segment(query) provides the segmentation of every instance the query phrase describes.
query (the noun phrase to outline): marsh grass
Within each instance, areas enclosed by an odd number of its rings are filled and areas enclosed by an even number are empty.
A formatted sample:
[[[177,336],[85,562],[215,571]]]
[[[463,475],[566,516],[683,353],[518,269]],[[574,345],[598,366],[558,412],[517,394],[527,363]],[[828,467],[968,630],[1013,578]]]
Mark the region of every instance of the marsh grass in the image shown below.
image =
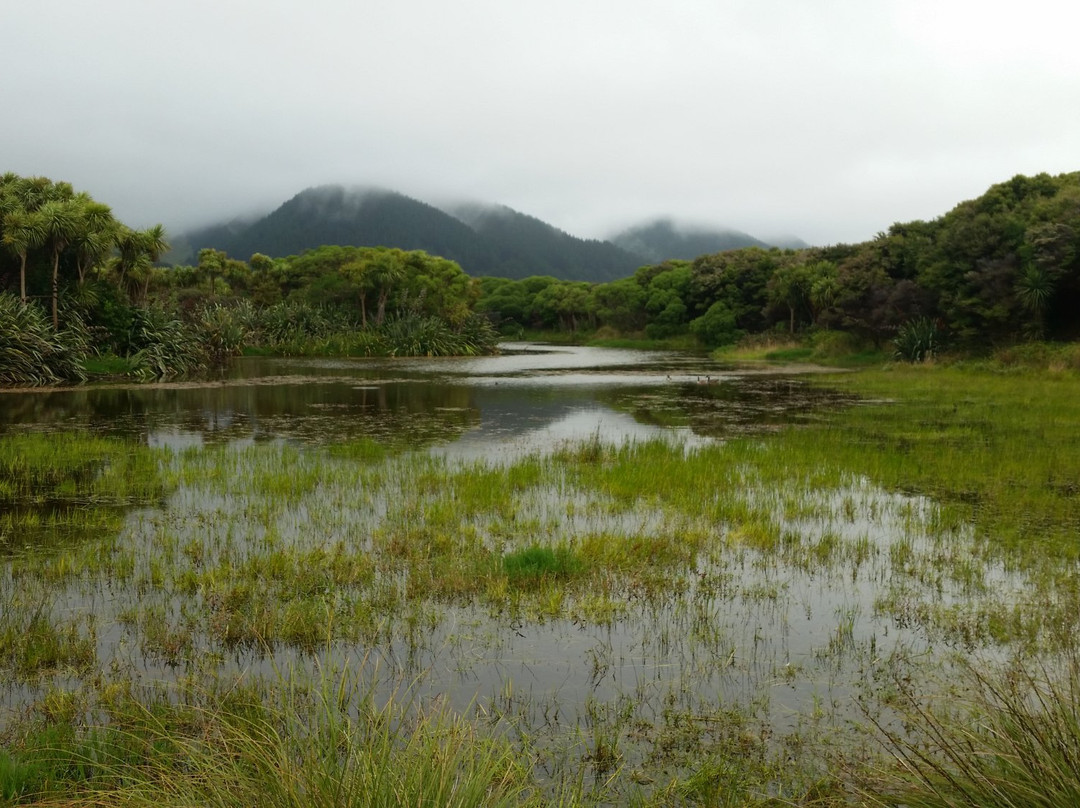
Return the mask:
[[[518,586],[539,585],[546,580],[552,580],[570,578],[582,569],[582,562],[567,545],[560,545],[554,548],[534,545],[505,555],[502,560],[503,570],[511,583]]]
[[[787,434],[782,444],[802,454],[829,446],[828,465],[863,474],[886,488],[929,496],[944,504],[944,518],[974,525],[990,552],[1009,555],[1016,563],[1033,564],[1042,559],[1073,561],[1080,559],[1080,484],[1080,432],[1070,426],[1080,422],[1080,377],[1073,374],[996,374],[958,368],[895,367],[887,371],[862,373],[829,381],[880,402],[852,408],[816,429]]]
[[[1075,647],[1080,625],[1077,480],[1080,476],[1080,383],[1068,373],[1029,376],[938,366],[852,374],[822,382],[864,397],[858,406],[810,413],[800,423],[687,450],[668,441],[610,444],[601,436],[505,463],[453,461],[382,441],[211,446],[169,453],[70,435],[0,439],[1,535],[18,549],[0,570],[0,679],[35,682],[29,700],[52,718],[13,737],[0,761],[0,782],[34,782],[37,794],[109,804],[297,804],[302,795],[359,800],[359,791],[457,798],[424,761],[443,761],[488,783],[479,799],[616,804],[845,804],[837,761],[861,756],[863,737],[851,742],[842,703],[867,682],[883,732],[906,691],[928,680],[943,647],[1000,655],[1019,649],[1045,660]],[[445,699],[422,710],[376,691],[349,685],[346,710],[322,681],[281,680],[220,698],[216,685],[274,660],[328,660],[361,648],[425,682],[416,691]],[[58,530],[44,503],[69,522],[85,512],[101,541],[28,550],[36,519],[45,537]],[[40,770],[42,746],[75,749],[78,762]],[[76,710],[42,681],[65,676],[77,681]],[[360,748],[403,757],[376,777]],[[165,695],[140,689],[155,674],[173,683]],[[79,657],[96,626],[117,628]],[[83,623],[64,610],[84,606],[102,615]],[[494,678],[501,684],[490,700],[472,701]],[[70,733],[38,744],[36,732]],[[58,606],[33,613],[46,596]],[[895,678],[873,679],[885,666]]]
[[[535,793],[528,774],[505,741],[490,737],[444,707],[415,701],[406,688],[389,699],[379,699],[369,685],[363,660],[356,667],[333,673],[290,670],[266,681],[220,683],[212,690],[183,689],[172,696],[147,697],[120,690],[99,706],[108,721],[77,726],[40,721],[27,728],[17,751],[0,751],[0,796],[17,803],[109,806],[400,806],[502,806],[530,804]]]
[[[961,664],[961,672],[951,687],[943,688],[949,698],[927,698],[902,685],[899,712],[903,719],[903,728],[873,719],[896,766],[878,771],[876,780],[863,794],[876,805],[905,805],[914,808],[1013,808],[1017,806],[1060,806],[1080,804],[1080,659],[1073,652],[1060,667],[1020,662],[1008,667],[978,665],[969,661]]]
[[[72,433],[65,435],[37,433],[0,436],[0,501],[48,503],[55,502],[136,504],[155,501],[163,493],[158,471],[159,455],[152,450],[135,447],[124,441]]]
[[[58,621],[46,603],[40,603],[28,608],[9,602],[0,623],[0,670],[9,669],[16,681],[33,680],[44,674],[60,671],[67,672],[87,672],[96,661],[96,639],[92,624],[88,627],[77,621]]]

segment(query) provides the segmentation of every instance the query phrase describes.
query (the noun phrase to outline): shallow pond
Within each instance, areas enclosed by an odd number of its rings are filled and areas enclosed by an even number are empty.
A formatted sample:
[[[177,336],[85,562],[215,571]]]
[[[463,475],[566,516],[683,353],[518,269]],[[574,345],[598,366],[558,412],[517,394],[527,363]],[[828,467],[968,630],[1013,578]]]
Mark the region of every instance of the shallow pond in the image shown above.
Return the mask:
[[[675,435],[680,439],[715,437],[811,416],[814,408],[832,404],[840,398],[800,384],[796,378],[814,368],[735,368],[693,354],[505,343],[499,356],[471,358],[347,360],[248,358],[239,360],[220,378],[207,382],[101,385],[59,390],[0,391],[0,431],[82,429],[178,448],[230,441],[293,440],[311,444],[367,437],[413,446],[439,446],[448,452],[476,457],[551,448],[553,441],[585,438],[597,433],[611,441]]]
[[[994,576],[996,598],[1023,585],[996,568],[978,569],[968,580],[948,573],[963,562],[963,526],[942,526],[933,502],[884,493],[860,479],[838,479],[828,490],[764,475],[754,442],[731,440],[806,422],[851,400],[804,383],[793,369],[726,366],[689,354],[507,344],[501,357],[431,360],[244,360],[214,382],[0,393],[0,431],[107,434],[160,450],[166,498],[133,510],[100,542],[11,555],[0,565],[0,633],[52,621],[55,635],[91,642],[90,660],[33,674],[7,672],[0,708],[0,725],[51,686],[90,689],[119,676],[150,689],[185,676],[265,676],[319,659],[372,666],[387,687],[451,705],[521,740],[539,773],[558,779],[582,765],[603,781],[612,770],[634,771],[648,781],[661,769],[685,767],[700,750],[740,738],[751,747],[787,754],[815,733],[836,733],[857,712],[851,699],[931,652],[937,641],[924,615],[982,598],[979,582]],[[512,564],[551,563],[550,572]]]

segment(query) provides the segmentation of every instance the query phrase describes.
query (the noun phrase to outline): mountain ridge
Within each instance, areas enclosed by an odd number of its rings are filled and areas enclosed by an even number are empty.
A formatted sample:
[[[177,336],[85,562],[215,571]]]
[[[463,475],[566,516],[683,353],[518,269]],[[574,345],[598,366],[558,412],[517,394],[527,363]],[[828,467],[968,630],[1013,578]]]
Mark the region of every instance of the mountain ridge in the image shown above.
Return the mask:
[[[505,205],[465,202],[436,206],[389,189],[358,185],[327,184],[303,190],[264,216],[240,218],[182,233],[173,263],[193,260],[199,249],[210,247],[243,259],[257,252],[281,258],[326,244],[353,246],[387,246],[410,250],[419,249],[457,261],[472,276],[490,275],[515,279],[546,274],[565,280],[606,281],[629,276],[641,265],[676,258],[688,260],[701,254],[752,245],[769,246],[747,234],[721,228],[692,228],[662,217],[632,228],[608,240],[582,239]],[[666,227],[656,228],[658,222],[666,223]]]

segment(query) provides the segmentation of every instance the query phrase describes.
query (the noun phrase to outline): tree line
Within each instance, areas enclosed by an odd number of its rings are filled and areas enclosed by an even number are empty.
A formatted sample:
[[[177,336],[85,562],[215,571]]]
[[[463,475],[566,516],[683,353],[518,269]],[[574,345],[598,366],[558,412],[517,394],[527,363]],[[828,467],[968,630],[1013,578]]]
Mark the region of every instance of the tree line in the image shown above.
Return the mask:
[[[32,297],[50,300],[53,329],[59,329],[60,286],[82,288],[96,272],[108,278],[134,300],[144,298],[154,263],[168,247],[163,226],[159,224],[144,230],[134,230],[118,221],[108,206],[95,200],[86,192],[76,192],[71,184],[42,177],[25,178],[9,172],[0,177],[0,243],[7,254],[7,261],[0,260],[0,279],[9,278],[17,269],[19,298],[24,304]]]
[[[963,349],[1028,339],[1076,339],[1080,332],[1080,172],[1060,175],[1016,176],[934,220],[897,223],[868,242],[796,249],[750,247],[641,267],[629,278],[598,284],[562,281],[542,276],[517,281],[484,277],[479,305],[506,329],[526,328],[569,330],[603,328],[655,338],[692,334],[709,347],[737,341],[742,335],[777,330],[793,333],[813,329],[841,329],[879,347],[906,332],[922,329],[929,339]]]
[[[280,259],[257,253],[245,262],[216,249],[202,249],[195,265],[166,267],[157,263],[168,246],[162,225],[136,231],[115,219],[109,207],[64,182],[9,173],[0,178],[0,384],[51,383],[82,380],[91,366],[103,366],[148,379],[206,370],[247,349],[281,353],[398,354],[467,354],[493,351],[497,337],[487,318],[472,315],[480,287],[457,263],[425,252],[373,247],[323,247]]]
[[[798,249],[752,247],[644,266],[628,277],[604,283],[557,280],[549,276],[472,278],[455,262],[422,251],[379,247],[324,246],[285,258],[256,253],[245,262],[210,247],[199,251],[196,264],[169,268],[156,265],[167,246],[164,227],[135,230],[116,220],[108,206],[64,182],[7,173],[0,180],[0,382],[45,382],[77,378],[93,356],[108,355],[129,359],[139,376],[160,377],[216,364],[248,347],[290,353],[412,354],[473,353],[494,350],[493,323],[504,329],[595,330],[660,339],[690,335],[706,346],[720,346],[763,331],[842,330],[878,347],[898,340],[908,358],[918,358],[942,345],[968,349],[1029,339],[1076,339],[1080,330],[1080,173],[1013,177],[934,220],[897,223],[867,242]]]

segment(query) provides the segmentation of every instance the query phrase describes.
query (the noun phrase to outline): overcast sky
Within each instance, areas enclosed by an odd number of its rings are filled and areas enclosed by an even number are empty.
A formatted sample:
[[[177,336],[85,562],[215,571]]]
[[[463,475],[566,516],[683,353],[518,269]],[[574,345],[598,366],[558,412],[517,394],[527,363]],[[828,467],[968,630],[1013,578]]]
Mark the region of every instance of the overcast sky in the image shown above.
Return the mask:
[[[892,0],[186,0],[0,0],[0,170],[67,180],[137,227],[161,221],[173,232],[257,209],[269,210],[309,186],[328,183],[381,185],[430,202],[450,198],[503,203],[582,237],[604,237],[625,225],[659,215],[741,229],[760,236],[793,234],[816,244],[863,241],[896,221],[931,219],[1012,175],[1080,171],[1080,7],[1070,0],[1013,1]]]

